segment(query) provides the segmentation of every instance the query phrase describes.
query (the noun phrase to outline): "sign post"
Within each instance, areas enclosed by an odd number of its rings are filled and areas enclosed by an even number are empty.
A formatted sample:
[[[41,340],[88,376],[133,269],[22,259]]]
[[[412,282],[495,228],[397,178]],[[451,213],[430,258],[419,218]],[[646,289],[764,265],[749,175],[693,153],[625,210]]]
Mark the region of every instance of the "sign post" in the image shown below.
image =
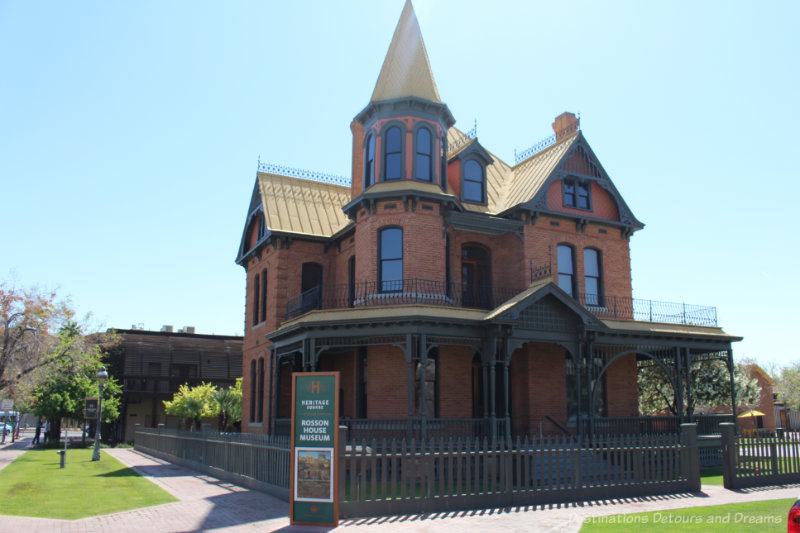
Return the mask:
[[[339,445],[338,438],[338,406],[339,372],[326,372],[322,373],[293,373],[292,378],[291,482],[290,491],[290,524],[336,527],[338,523],[339,496],[337,490]]]

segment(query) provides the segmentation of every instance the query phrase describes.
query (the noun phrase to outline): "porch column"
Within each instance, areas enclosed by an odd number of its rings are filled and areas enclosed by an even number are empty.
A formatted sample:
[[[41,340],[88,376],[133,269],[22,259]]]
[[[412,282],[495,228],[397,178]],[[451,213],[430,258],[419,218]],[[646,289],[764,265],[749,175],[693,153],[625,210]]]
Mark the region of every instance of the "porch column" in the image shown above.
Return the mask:
[[[308,364],[311,372],[318,372],[319,358],[316,352],[316,343],[314,338],[308,340],[308,349],[309,353],[308,358]]]
[[[729,370],[730,382],[731,401],[733,420],[736,433],[737,435],[739,431],[738,424],[737,409],[734,373],[735,370],[732,353],[732,348],[727,351],[727,365]]]
[[[417,351],[420,355],[420,373],[419,377],[420,389],[420,408],[421,430],[422,441],[426,440],[427,391],[426,389],[427,383],[427,340],[426,335],[423,334],[419,340]]]
[[[491,431],[491,436],[493,440],[496,439],[497,434],[496,419],[496,345],[491,357],[489,370],[490,376],[489,382],[490,388],[490,409]]]
[[[268,359],[269,363],[269,373],[268,380],[270,385],[268,398],[267,401],[267,424],[268,432],[270,435],[274,434],[274,428],[273,399],[275,392],[274,384],[275,382],[275,354],[276,350],[273,347],[269,349],[269,355]]]
[[[407,390],[408,406],[407,437],[410,441],[411,435],[413,414],[413,381],[414,377],[413,366],[413,359],[411,351],[411,343],[412,339],[410,334],[406,336],[406,342],[404,350],[404,355],[407,361]]]
[[[686,384],[686,421],[691,422],[693,418],[693,407],[690,413],[690,408],[692,405],[692,385],[691,383],[692,379],[691,375],[692,359],[690,348],[685,348],[684,350],[686,362],[686,374],[685,378]],[[680,378],[678,381],[678,387],[683,387]]]
[[[271,412],[270,417],[270,434],[275,435],[275,422],[277,418],[278,405],[279,401],[279,392],[278,388],[280,365],[280,360],[277,348],[273,351],[272,363],[273,369],[271,377],[272,382],[270,394],[270,408]]]
[[[302,350],[301,354],[302,358],[302,364],[303,372],[311,372],[311,355],[309,352],[309,340],[302,340]]]
[[[510,355],[506,353],[503,363],[504,381],[504,391],[505,425],[505,435],[506,441],[510,446],[511,438],[511,434],[510,427],[511,423],[510,414],[509,381],[509,377]],[[505,348],[504,351],[508,351]]]
[[[676,376],[677,387],[676,394],[676,413],[679,418],[679,423],[682,423],[684,419],[683,392],[683,388],[681,385],[681,378],[683,374],[682,354],[680,347],[676,347],[675,354],[676,361],[675,362],[677,375]]]
[[[585,347],[584,342],[578,343],[577,362],[573,356],[573,364],[575,368],[576,376],[576,388],[574,393],[577,397],[576,406],[577,406],[576,419],[576,425],[577,433],[581,438],[584,434],[584,430],[582,416],[582,383],[583,363]]]
[[[596,380],[593,347],[593,337],[589,336],[587,339],[586,348],[586,357],[585,357],[587,368],[587,387],[589,399],[588,410],[589,408],[589,433],[593,435],[594,433],[594,419],[595,415],[594,402],[594,387],[596,384]]]

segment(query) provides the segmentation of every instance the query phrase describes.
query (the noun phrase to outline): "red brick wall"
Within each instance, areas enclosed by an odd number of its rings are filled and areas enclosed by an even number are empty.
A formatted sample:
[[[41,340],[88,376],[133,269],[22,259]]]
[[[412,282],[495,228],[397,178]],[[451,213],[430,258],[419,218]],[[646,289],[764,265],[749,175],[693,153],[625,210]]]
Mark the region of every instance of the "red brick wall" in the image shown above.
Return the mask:
[[[619,221],[619,212],[615,202],[611,195],[594,182],[591,182],[591,200],[592,210],[588,211],[564,206],[562,195],[562,180],[557,180],[550,184],[547,191],[547,203],[548,209],[583,216],[587,216],[615,221]]]
[[[342,403],[340,407],[341,411],[345,417],[356,418],[356,410],[355,406],[357,389],[356,384],[357,374],[356,370],[357,366],[357,360],[355,352],[339,354],[320,354],[319,371],[324,372],[340,372],[339,383],[341,392],[340,399]]]
[[[628,354],[615,361],[606,371],[606,382],[607,416],[612,417],[622,417],[639,416],[638,403],[637,371],[635,354]]]
[[[565,349],[559,345],[530,342],[514,351],[511,362],[510,373],[512,384],[512,432],[519,434],[538,434],[539,424],[546,414],[564,427],[567,421]],[[546,420],[542,426],[545,431],[552,432],[554,428]]]
[[[525,227],[525,268],[532,261],[535,268],[550,263],[553,277],[557,282],[557,246],[561,243],[571,244],[575,249],[575,272],[579,294],[585,291],[584,281],[583,248],[595,248],[601,251],[603,291],[606,296],[631,297],[631,274],[629,241],[616,229],[595,224],[587,224],[582,232],[577,229],[574,221],[545,216],[541,216],[532,224],[528,223]]]
[[[474,355],[474,351],[470,349],[452,346],[440,346],[439,351],[439,358],[437,370],[439,374],[439,413],[441,418],[472,418],[472,362]]]
[[[527,287],[529,278],[524,260],[524,252],[521,239],[517,236],[512,234],[496,235],[488,235],[476,233],[450,230],[451,257],[452,281],[457,284],[461,283],[461,259],[462,247],[466,244],[478,244],[490,250],[491,270],[493,288],[522,288]],[[444,270],[443,263],[440,268]]]
[[[372,346],[368,348],[367,361],[367,418],[406,418],[408,413],[407,364],[402,352],[399,348],[388,346]]]

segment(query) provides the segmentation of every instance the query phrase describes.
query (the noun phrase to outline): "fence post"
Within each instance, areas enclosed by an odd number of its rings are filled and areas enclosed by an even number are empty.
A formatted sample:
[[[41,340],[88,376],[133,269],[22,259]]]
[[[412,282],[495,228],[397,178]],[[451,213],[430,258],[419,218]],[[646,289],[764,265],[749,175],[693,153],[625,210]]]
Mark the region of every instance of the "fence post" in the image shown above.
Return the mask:
[[[701,487],[699,461],[699,453],[697,437],[697,423],[684,423],[680,425],[681,427],[681,440],[685,450],[684,456],[685,460],[684,467],[690,491],[699,491]]]
[[[719,425],[721,433],[721,443],[723,454],[723,476],[724,488],[730,490],[735,489],[737,454],[737,447],[735,441],[735,424],[728,422],[724,422]]]
[[[339,453],[337,469],[338,469],[335,474],[338,480],[339,503],[345,502],[346,488],[346,477],[345,458],[347,443],[347,437],[348,427],[345,425],[339,425]]]

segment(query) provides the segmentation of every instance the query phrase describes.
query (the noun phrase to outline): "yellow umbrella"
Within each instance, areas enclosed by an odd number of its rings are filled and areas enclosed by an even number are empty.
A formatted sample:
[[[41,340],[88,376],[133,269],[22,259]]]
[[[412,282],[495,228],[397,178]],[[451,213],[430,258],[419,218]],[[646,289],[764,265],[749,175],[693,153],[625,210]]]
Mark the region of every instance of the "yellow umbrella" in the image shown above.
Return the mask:
[[[755,410],[751,410],[740,414],[740,415],[737,416],[740,418],[748,417],[765,416],[765,414],[759,411]]]

